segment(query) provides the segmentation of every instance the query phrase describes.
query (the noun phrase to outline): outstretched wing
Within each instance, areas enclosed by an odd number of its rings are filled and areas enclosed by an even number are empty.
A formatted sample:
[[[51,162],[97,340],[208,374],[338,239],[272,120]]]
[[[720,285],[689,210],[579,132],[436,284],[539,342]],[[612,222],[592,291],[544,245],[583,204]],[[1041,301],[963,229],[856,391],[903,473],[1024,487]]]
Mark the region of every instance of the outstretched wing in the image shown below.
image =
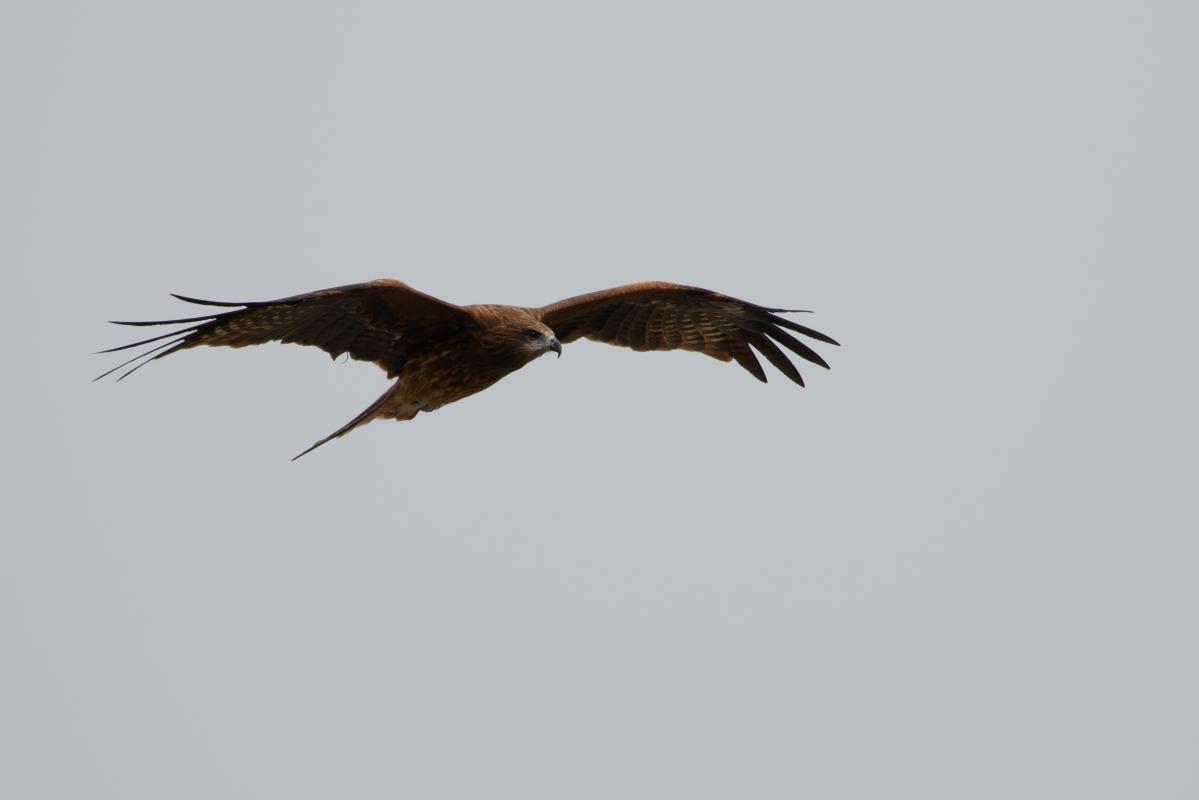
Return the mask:
[[[98,376],[103,377],[139,359],[146,359],[121,375],[120,380],[147,363],[179,350],[202,345],[240,347],[276,341],[317,346],[335,358],[344,353],[355,359],[374,362],[394,377],[410,353],[477,323],[467,310],[417,291],[399,281],[384,279],[328,289],[272,301],[236,303],[209,301],[174,295],[181,300],[201,305],[235,309],[191,318],[142,322],[118,322],[114,324],[140,326],[185,324],[183,329],[100,352],[115,352],[158,341],[169,340]]]
[[[734,360],[764,383],[768,379],[753,351],[757,351],[794,382],[804,385],[799,371],[778,345],[810,362],[828,368],[823,358],[784,328],[832,345],[839,344],[830,337],[777,315],[786,309],[767,308],[701,288],[658,282],[648,282],[622,286],[568,299],[535,310],[563,343],[585,338],[642,351],[682,349],[699,352],[722,361]]]

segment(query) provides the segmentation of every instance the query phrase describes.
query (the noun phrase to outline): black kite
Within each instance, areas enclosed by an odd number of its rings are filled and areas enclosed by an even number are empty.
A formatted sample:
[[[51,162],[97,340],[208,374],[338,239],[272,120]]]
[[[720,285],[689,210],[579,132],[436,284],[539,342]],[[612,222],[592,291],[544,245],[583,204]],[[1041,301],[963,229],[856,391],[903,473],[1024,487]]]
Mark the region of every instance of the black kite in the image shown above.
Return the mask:
[[[335,358],[342,354],[379,365],[396,383],[348,424],[315,443],[295,458],[376,418],[406,420],[477,393],[546,352],[561,354],[561,345],[583,337],[640,351],[681,349],[698,352],[725,362],[733,360],[764,383],[767,379],[755,350],[801,387],[804,380],[779,345],[807,361],[828,368],[823,358],[784,329],[836,346],[833,338],[776,315],[789,310],[764,307],[700,288],[657,282],[632,284],[575,297],[539,308],[492,305],[457,306],[420,292],[396,280],[384,279],[263,302],[218,302],[173,295],[189,303],[235,309],[191,318],[142,322],[115,322],[127,326],[190,324],[186,328],[101,352],[113,352],[164,339],[170,340],[99,376],[103,377],[141,358],[147,358],[119,377],[118,381],[147,363],[179,350],[202,345],[239,347],[275,341],[317,346]]]

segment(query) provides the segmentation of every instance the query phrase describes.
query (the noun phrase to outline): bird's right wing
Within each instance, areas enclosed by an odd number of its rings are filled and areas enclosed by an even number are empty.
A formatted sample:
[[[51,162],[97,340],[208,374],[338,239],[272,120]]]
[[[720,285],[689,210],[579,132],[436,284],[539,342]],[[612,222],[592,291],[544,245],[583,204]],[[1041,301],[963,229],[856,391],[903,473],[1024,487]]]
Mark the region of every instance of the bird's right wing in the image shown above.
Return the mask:
[[[240,347],[275,341],[316,346],[335,357],[344,353],[357,360],[374,362],[394,377],[410,354],[478,323],[467,310],[415,290],[397,280],[383,279],[303,294],[272,301],[238,303],[209,301],[174,295],[181,300],[195,304],[234,309],[191,318],[142,322],[118,322],[114,324],[141,326],[185,324],[189,327],[100,352],[114,352],[165,339],[169,340],[104,373],[101,378],[139,359],[147,358],[122,375],[121,379],[145,364],[176,351],[201,345]]]
[[[804,385],[799,371],[778,345],[807,361],[828,368],[828,364],[812,348],[783,329],[787,329],[828,344],[838,345],[831,337],[777,315],[786,309],[768,308],[705,289],[660,282],[646,282],[616,287],[575,297],[534,310],[564,343],[583,338],[642,351],[683,349],[698,352],[721,361],[733,360],[761,381],[766,381],[766,374],[753,352],[757,351],[794,382]]]

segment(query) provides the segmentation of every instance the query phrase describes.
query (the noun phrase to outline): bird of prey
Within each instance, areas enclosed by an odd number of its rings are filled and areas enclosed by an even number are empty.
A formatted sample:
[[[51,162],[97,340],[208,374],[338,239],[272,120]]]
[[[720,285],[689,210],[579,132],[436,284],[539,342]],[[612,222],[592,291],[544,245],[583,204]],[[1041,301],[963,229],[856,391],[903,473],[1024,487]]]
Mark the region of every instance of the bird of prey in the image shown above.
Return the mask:
[[[807,361],[828,368],[824,359],[788,330],[831,345],[839,344],[828,336],[777,315],[795,311],[761,306],[701,288],[658,282],[636,283],[574,297],[538,308],[486,304],[458,306],[422,293],[397,280],[382,279],[261,302],[219,302],[172,295],[192,304],[233,309],[174,320],[118,322],[114,324],[140,326],[183,324],[188,327],[101,352],[114,352],[165,339],[169,340],[102,374],[97,380],[141,359],[117,381],[148,363],[180,350],[203,345],[240,347],[276,341],[316,346],[336,358],[341,355],[378,364],[395,382],[360,414],[295,457],[300,456],[377,418],[408,420],[481,391],[549,351],[561,355],[562,345],[583,338],[643,351],[680,349],[698,352],[724,362],[733,360],[763,383],[768,378],[753,351],[759,353],[791,380],[803,387],[803,378],[779,345]]]

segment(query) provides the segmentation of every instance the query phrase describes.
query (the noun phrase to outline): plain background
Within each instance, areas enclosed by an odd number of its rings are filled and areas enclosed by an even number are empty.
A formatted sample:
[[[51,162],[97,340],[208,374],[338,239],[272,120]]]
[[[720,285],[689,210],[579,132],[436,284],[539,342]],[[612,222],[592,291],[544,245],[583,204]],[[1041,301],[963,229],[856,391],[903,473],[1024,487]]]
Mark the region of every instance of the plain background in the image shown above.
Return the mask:
[[[0,6],[5,367],[4,531],[0,540],[0,795],[13,798],[639,797],[1188,798],[1199,796],[1197,324],[1199,233],[1198,13],[1190,2],[742,2],[104,3],[7,2]],[[88,352],[131,340],[104,320],[191,315],[167,291],[224,299],[266,299],[385,275],[454,301],[535,304],[638,279],[678,280],[770,305],[816,309],[806,321],[843,341],[800,390],[773,371],[770,385],[693,353],[638,354],[581,341],[468,400],[405,424],[375,423],[293,464],[287,458],[353,416],[387,386],[378,369],[296,347],[193,351],[158,362],[122,384],[88,382],[116,360]]]

